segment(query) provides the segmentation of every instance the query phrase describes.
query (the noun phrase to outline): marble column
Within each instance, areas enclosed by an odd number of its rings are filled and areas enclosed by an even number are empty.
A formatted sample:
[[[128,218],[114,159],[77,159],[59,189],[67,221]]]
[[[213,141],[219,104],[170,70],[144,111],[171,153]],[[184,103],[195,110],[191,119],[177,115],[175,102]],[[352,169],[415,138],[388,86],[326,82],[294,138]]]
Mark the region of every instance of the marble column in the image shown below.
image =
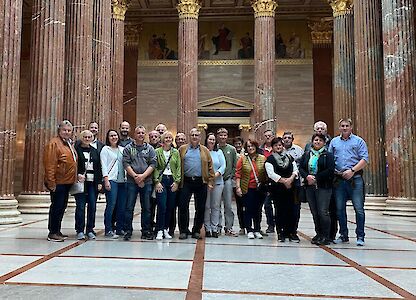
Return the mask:
[[[112,34],[111,55],[112,82],[111,95],[111,127],[117,130],[123,119],[123,97],[124,75],[124,22],[125,16],[130,0],[112,0],[112,13],[111,30]]]
[[[388,196],[385,213],[391,215],[399,215],[416,216],[416,186],[415,182],[416,174],[416,116],[416,43],[415,22],[416,14],[414,0],[382,0],[382,23],[384,55],[385,116],[386,144],[388,168]]]
[[[22,0],[6,0],[0,2],[0,11],[2,14],[0,17],[0,168],[2,175],[0,178],[0,225],[18,223],[22,221],[20,213],[17,209],[17,201],[14,195],[14,180],[16,137],[16,130],[18,110],[19,94],[20,61],[21,43],[22,5]]]
[[[99,127],[99,139],[104,141],[106,133],[110,127],[111,95],[112,76],[111,69],[111,27],[112,9],[110,1],[94,0],[93,13],[93,50],[92,61],[93,65],[92,78],[93,82],[92,97],[92,119],[98,123]]]
[[[91,105],[92,91],[92,41],[93,19],[93,0],[66,0],[67,5],[66,8],[67,12],[66,17],[66,42],[65,75],[64,106],[63,118],[71,121],[74,126],[74,132],[77,136],[83,130],[87,129],[92,117]]]
[[[198,0],[179,0],[177,8],[179,14],[178,37],[178,70],[179,74],[178,95],[178,103],[177,108],[178,112],[177,121],[177,131],[185,132],[187,135],[193,127],[197,127],[198,111],[197,113],[198,93],[198,33],[198,17],[200,6]]]
[[[355,71],[354,48],[354,23],[353,0],[330,0],[329,2],[333,10],[334,22],[334,58],[333,62],[334,66],[333,82],[334,104],[334,119],[335,133],[338,133],[338,121],[342,118],[351,118],[355,124]]]
[[[359,135],[366,141],[368,148],[370,160],[370,164],[364,169],[364,176],[366,196],[366,209],[384,210],[387,192],[385,145],[384,110],[383,87],[383,59],[381,35],[381,2],[378,0],[366,0],[354,2],[354,26],[355,48],[355,67],[357,71],[355,74],[356,92],[356,97],[355,132]]]
[[[313,61],[314,94],[314,121],[323,120],[328,126],[328,132],[332,135],[334,134],[333,99],[332,80],[333,68],[332,64],[333,46],[333,22],[332,18],[321,18],[323,19],[312,20],[308,23],[309,29],[310,27],[313,47],[312,51]]]
[[[31,80],[28,122],[26,128],[24,165],[23,172],[23,193],[18,197],[19,209],[22,213],[48,213],[50,201],[49,193],[44,186],[43,151],[46,143],[57,134],[57,125],[62,120],[63,110],[64,85],[65,39],[65,16],[66,2],[61,0],[34,0],[32,10],[31,66],[30,76]]]
[[[276,1],[272,0],[258,0],[250,2],[254,11],[255,22],[254,45],[255,48],[254,53],[254,109],[252,115],[252,122],[254,125],[255,135],[257,140],[263,139],[263,133],[266,129],[270,129],[276,132],[278,119],[276,114],[277,110],[277,105],[275,97],[275,32],[275,11],[277,7]]]

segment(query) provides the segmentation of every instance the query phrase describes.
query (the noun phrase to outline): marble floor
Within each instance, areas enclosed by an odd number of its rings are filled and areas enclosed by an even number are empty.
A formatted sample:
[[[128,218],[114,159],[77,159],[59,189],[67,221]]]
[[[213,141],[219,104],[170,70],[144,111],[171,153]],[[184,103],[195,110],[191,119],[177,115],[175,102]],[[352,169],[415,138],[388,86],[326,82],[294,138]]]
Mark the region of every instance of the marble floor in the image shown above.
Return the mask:
[[[133,234],[133,239],[129,242],[106,239],[103,234],[103,204],[99,204],[96,222],[97,239],[93,241],[76,241],[74,229],[74,208],[69,208],[64,218],[62,231],[70,236],[64,243],[47,242],[47,215],[23,215],[23,224],[0,226],[0,299],[228,299],[387,299],[416,299],[416,219],[412,218],[383,216],[380,212],[366,211],[366,246],[357,247],[353,238],[350,244],[323,246],[319,247],[311,244],[310,239],[314,234],[312,218],[307,207],[303,205],[299,227],[300,243],[279,243],[274,233],[263,239],[248,240],[246,236],[233,237],[221,236],[217,239],[187,240],[182,241],[177,238],[157,242],[141,240],[137,229]],[[350,237],[354,236],[354,210],[348,209]],[[140,229],[140,214],[138,209],[134,219],[134,228]]]

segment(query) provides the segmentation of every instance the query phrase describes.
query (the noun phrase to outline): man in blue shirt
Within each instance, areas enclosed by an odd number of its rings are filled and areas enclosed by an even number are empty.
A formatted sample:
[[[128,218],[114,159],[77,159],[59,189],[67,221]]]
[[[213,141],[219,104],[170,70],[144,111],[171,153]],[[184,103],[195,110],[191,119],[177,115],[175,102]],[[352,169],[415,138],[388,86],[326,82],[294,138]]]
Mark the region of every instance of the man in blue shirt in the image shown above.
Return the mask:
[[[351,199],[356,213],[356,226],[357,246],[364,246],[364,225],[365,221],[364,202],[364,184],[362,176],[363,170],[368,163],[368,150],[365,141],[359,136],[352,134],[353,125],[351,119],[340,119],[339,124],[340,136],[333,138],[329,146],[328,151],[334,154],[335,164],[335,195],[337,210],[337,215],[340,227],[340,237],[333,242],[338,243],[349,243],[347,223],[346,206],[347,200]]]

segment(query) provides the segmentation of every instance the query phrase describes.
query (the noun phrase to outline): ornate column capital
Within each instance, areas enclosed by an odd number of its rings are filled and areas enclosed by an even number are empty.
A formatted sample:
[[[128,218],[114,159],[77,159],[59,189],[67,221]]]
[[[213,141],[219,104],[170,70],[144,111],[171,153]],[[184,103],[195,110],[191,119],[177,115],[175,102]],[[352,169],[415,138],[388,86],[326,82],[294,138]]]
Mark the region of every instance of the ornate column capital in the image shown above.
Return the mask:
[[[239,126],[239,130],[243,131],[244,132],[249,132],[252,128],[253,127],[249,124],[240,124]]]
[[[125,23],[124,30],[125,46],[130,47],[138,47],[140,33],[143,29],[143,23]]]
[[[333,15],[334,17],[338,17],[343,15],[352,13],[353,9],[353,1],[355,0],[328,0],[328,1],[331,6],[333,10]]]
[[[277,2],[274,0],[251,0],[251,5],[254,11],[255,17],[255,18],[260,17],[275,17],[275,12],[278,6]]]
[[[124,21],[125,19],[125,15],[129,5],[130,5],[131,0],[112,0],[112,8],[113,18],[119,20]]]
[[[333,21],[332,19],[322,18],[323,19],[315,20],[310,20],[308,23],[308,27],[310,28],[311,32],[312,43],[315,45],[322,44],[331,44],[332,42],[333,26]]]
[[[179,2],[177,6],[176,7],[178,11],[179,15],[179,19],[198,19],[200,7],[202,6],[199,4],[199,0],[179,0]]]

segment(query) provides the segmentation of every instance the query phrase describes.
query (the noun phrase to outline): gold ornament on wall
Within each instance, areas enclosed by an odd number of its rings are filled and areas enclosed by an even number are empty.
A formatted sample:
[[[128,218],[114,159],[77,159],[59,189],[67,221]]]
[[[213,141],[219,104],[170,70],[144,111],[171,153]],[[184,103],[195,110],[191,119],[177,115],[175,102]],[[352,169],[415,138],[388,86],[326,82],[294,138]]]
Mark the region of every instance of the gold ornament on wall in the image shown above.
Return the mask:
[[[112,0],[112,4],[113,18],[119,20],[124,21],[125,19],[125,15],[129,5],[130,5],[131,0]]]
[[[143,27],[143,23],[125,23],[124,30],[125,46],[133,48],[137,48],[139,45],[139,40],[140,32],[142,31]]]
[[[255,17],[275,17],[275,12],[278,6],[276,1],[274,0],[251,0],[251,5],[254,11]]]
[[[332,19],[322,18],[323,19],[315,20],[310,20],[308,23],[308,27],[310,28],[311,32],[311,36],[313,44],[331,44],[332,42],[333,28],[333,21]]]
[[[176,8],[177,8],[179,15],[179,19],[198,19],[199,11],[201,7],[200,3],[199,5],[199,0],[179,0],[179,2]]]
[[[343,15],[352,13],[353,9],[353,0],[328,0],[328,1],[331,6],[333,10],[333,16],[336,17],[343,16]]]

